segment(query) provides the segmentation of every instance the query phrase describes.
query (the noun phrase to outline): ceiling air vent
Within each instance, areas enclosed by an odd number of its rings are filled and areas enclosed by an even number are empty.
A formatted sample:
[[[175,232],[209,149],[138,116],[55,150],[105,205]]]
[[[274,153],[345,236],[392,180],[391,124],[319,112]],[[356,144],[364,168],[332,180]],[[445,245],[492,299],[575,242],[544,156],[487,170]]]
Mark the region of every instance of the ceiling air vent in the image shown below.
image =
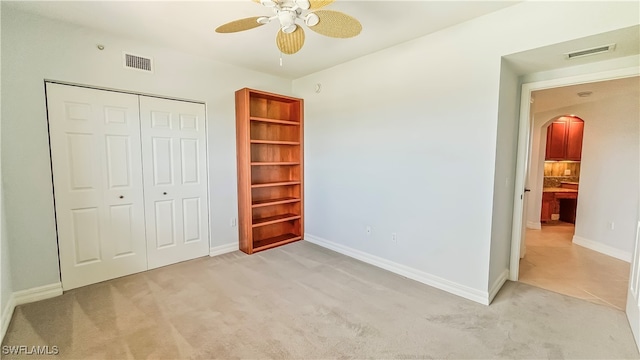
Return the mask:
[[[128,69],[132,69],[146,72],[153,73],[153,62],[151,58],[135,55],[128,53],[123,53],[124,67]]]
[[[564,54],[566,59],[569,60],[577,58],[586,56],[599,54],[614,51],[617,44],[613,43],[615,44],[610,44],[602,46],[572,52]]]

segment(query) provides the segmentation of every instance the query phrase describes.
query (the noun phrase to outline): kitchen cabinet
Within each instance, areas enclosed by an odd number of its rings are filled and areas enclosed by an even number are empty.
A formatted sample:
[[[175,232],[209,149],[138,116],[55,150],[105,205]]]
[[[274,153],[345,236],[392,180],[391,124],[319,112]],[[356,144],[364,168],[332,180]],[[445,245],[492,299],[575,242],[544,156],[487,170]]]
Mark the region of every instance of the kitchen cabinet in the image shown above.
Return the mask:
[[[564,186],[560,188],[544,188],[543,192],[540,221],[545,222],[559,220],[570,223],[575,223],[578,192],[578,189],[569,188]]]
[[[543,192],[542,203],[540,222],[545,222],[552,220],[552,214],[556,214],[557,212],[556,208],[557,206],[555,199],[554,193],[550,192]]]
[[[584,126],[584,122],[577,118],[570,118],[570,121],[568,123],[567,133],[566,150],[566,160],[580,161],[581,159]]]
[[[581,156],[583,139],[584,121],[576,117],[561,117],[548,126],[547,133],[547,142],[546,147],[545,160],[564,160],[581,161]]]
[[[577,182],[563,182],[565,181],[561,182],[561,188],[571,189],[576,190],[578,190],[579,186],[579,183]]]

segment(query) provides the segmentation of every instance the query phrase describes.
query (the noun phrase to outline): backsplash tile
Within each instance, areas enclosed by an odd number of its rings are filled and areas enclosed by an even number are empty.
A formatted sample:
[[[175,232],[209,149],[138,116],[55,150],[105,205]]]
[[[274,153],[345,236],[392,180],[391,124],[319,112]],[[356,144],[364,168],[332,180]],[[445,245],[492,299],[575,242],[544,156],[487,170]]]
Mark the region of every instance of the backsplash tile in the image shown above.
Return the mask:
[[[544,182],[543,186],[544,188],[553,187],[561,187],[561,182],[579,182],[579,178],[577,177],[544,177]]]
[[[560,187],[562,181],[571,182],[579,182],[580,172],[580,162],[569,162],[547,161],[544,164],[544,187]],[[565,170],[569,170],[569,174],[565,175]]]
[[[544,166],[544,177],[550,176],[559,177],[565,176],[578,177],[579,179],[580,173],[580,162],[565,162],[549,161],[545,161]],[[565,174],[565,170],[569,170],[569,174]]]

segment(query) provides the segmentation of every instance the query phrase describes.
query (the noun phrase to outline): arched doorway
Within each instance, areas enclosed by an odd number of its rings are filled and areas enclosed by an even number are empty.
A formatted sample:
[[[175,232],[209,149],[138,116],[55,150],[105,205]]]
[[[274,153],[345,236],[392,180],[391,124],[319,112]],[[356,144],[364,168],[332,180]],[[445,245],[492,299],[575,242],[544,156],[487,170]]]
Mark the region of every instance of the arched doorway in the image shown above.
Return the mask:
[[[546,127],[545,161],[543,169],[543,190],[540,221],[542,225],[553,225],[559,222],[575,225],[583,140],[584,121],[575,115],[564,115],[551,120]]]

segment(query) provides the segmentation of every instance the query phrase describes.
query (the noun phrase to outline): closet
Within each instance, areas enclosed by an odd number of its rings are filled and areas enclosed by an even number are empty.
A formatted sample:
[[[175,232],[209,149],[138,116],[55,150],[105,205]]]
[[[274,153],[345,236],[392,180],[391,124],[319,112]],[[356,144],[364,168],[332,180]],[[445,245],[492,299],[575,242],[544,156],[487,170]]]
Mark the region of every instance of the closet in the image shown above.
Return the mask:
[[[66,290],[206,255],[209,251],[206,156],[205,108],[203,104],[51,83],[46,83],[46,91],[57,232],[63,289]]]

